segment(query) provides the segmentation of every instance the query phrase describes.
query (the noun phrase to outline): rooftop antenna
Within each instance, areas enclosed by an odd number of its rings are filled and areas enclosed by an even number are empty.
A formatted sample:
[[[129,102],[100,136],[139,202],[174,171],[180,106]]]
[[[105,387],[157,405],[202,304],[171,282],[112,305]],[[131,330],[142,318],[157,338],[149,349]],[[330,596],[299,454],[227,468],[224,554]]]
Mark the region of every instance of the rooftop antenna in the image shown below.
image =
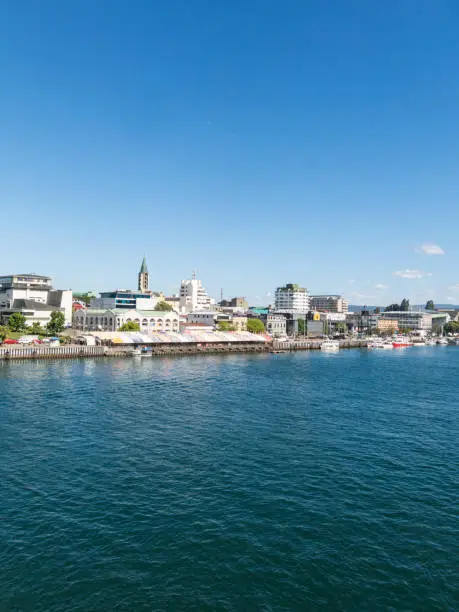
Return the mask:
[[[195,280],[196,280],[196,269],[194,269],[192,275],[192,279]]]

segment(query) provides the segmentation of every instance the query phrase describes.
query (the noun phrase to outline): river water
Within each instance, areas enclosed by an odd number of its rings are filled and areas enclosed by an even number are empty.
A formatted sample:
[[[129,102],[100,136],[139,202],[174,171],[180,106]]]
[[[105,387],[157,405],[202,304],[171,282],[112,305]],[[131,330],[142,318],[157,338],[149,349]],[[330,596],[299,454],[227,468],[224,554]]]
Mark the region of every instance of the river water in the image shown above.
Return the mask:
[[[6,363],[0,364],[0,609],[9,611],[286,610],[446,611],[459,609],[459,349],[450,346],[390,351],[342,351],[337,354],[306,353],[271,355],[205,356],[168,359],[139,359]]]

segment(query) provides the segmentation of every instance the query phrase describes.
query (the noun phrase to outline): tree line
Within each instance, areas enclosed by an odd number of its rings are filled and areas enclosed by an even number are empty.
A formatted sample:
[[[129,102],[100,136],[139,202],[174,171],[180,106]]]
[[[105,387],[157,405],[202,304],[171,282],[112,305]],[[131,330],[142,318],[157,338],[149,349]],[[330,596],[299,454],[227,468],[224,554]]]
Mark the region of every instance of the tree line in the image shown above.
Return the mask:
[[[30,335],[39,335],[43,336],[48,335],[53,336],[62,332],[65,327],[65,317],[63,313],[58,311],[53,311],[51,314],[50,320],[44,329],[38,322],[31,323],[33,325],[28,326],[24,315],[18,312],[10,315],[7,325],[0,325],[0,340],[3,342],[11,332],[18,333],[23,332]]]

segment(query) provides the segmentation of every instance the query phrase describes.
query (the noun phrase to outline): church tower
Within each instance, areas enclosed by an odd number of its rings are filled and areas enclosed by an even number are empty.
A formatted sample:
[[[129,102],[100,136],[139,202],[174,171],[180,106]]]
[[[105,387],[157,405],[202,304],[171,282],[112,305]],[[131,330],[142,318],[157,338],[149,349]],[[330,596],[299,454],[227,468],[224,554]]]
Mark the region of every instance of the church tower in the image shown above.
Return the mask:
[[[144,255],[142,262],[139,274],[138,275],[138,290],[144,292],[148,292],[149,288],[149,275],[145,257]]]

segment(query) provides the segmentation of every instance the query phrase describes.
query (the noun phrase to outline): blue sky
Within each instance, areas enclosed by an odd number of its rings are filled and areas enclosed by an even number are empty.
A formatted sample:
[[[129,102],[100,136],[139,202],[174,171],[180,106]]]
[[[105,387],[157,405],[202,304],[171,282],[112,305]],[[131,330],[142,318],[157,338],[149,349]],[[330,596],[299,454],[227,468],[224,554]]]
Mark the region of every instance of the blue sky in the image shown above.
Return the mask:
[[[152,287],[170,293],[196,268],[210,294],[245,295],[255,303],[267,303],[275,287],[286,282],[300,282],[313,293],[343,292],[355,303],[388,303],[406,296],[417,302],[430,298],[459,303],[458,239],[459,199],[459,3],[452,1],[348,2],[171,0],[167,2],[110,0],[63,2],[59,0],[5,0],[0,7],[0,123],[1,273],[33,271],[53,275],[57,287],[100,290],[133,286],[143,254],[147,255]]]

